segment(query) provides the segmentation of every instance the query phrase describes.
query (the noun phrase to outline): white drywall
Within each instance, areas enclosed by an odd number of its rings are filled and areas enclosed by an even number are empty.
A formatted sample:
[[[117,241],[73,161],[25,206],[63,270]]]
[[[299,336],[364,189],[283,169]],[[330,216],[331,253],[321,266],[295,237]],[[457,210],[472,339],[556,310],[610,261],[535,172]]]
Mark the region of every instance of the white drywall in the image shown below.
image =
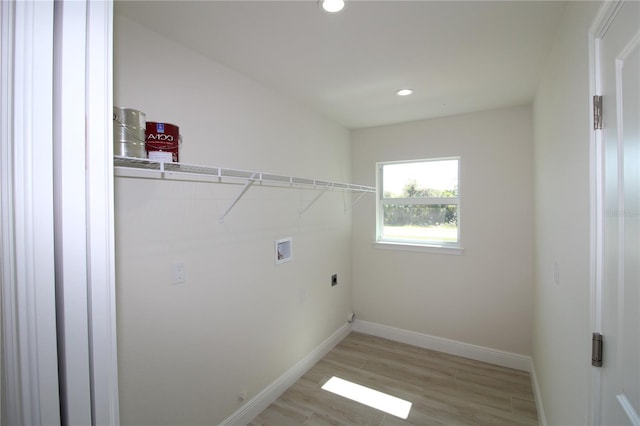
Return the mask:
[[[464,251],[461,256],[418,252],[383,250],[372,247],[375,237],[375,198],[367,197],[357,205],[353,214],[353,253],[354,309],[358,319],[429,335],[522,355],[531,355],[532,273],[532,143],[531,110],[530,106],[521,107],[352,131],[353,180],[371,185],[375,184],[375,162],[460,156],[461,238]]]
[[[118,315],[121,415],[123,424],[182,424],[219,422],[243,404],[237,397],[243,389],[250,399],[321,343],[343,324],[353,298],[358,319],[525,356],[532,354],[548,424],[586,424],[589,393],[588,348],[589,301],[588,272],[588,84],[587,31],[599,2],[569,3],[532,108],[526,106],[354,131],[350,153],[348,131],[242,76],[116,15],[115,39],[115,105],[145,110],[149,120],[178,123],[185,141],[181,153],[183,161],[322,178],[374,185],[375,162],[461,155],[462,233],[464,252],[461,256],[374,249],[375,197],[365,196],[353,211],[353,231],[340,194],[327,193],[300,219],[297,213],[316,193],[253,188],[220,226],[216,219],[240,189],[236,186],[116,179]],[[293,235],[294,261],[277,267],[273,259],[273,240]],[[170,265],[176,260],[187,264],[187,284],[171,286]],[[332,290],[328,283],[330,273],[338,272],[340,285]],[[559,262],[559,286],[554,281],[554,264]]]
[[[252,187],[221,224],[217,220],[240,190],[241,186],[138,179],[118,177],[115,182],[119,386],[122,424],[157,425],[218,424],[316,348],[344,324],[351,307],[351,217],[344,210],[346,195],[329,191],[300,218],[297,212],[316,196],[317,191]],[[180,126],[184,141],[180,155],[183,162],[270,172],[342,182],[351,182],[349,131],[238,74],[116,15],[114,47],[114,105],[146,111],[148,121],[169,122]],[[275,264],[274,240],[293,237],[293,261],[280,265]],[[185,263],[186,283],[173,286],[171,268],[174,262]],[[339,285],[330,287],[330,276],[337,272]],[[238,398],[246,390],[244,402]]]
[[[600,2],[569,2],[545,68],[534,104],[535,212],[533,359],[547,422],[554,425],[568,425],[587,424],[590,379],[589,278],[589,110],[588,31]],[[559,281],[556,285],[555,262],[557,262]]]

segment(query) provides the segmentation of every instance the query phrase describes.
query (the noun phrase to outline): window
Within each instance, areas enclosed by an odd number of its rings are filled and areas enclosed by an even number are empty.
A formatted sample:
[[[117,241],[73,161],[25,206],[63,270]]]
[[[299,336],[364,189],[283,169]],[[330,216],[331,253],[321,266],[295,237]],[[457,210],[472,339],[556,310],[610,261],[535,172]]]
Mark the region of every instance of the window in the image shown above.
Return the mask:
[[[377,163],[378,198],[377,213],[377,243],[460,249],[459,158],[449,158]]]

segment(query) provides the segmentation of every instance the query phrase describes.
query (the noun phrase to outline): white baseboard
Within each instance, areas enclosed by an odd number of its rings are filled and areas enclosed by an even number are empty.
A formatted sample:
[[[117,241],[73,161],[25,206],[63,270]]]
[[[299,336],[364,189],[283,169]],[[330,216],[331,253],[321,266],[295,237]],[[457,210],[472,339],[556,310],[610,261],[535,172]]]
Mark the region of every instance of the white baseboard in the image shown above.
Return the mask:
[[[539,424],[541,426],[547,426],[546,416],[544,411],[542,397],[536,373],[535,366],[532,360],[530,367],[530,373],[537,411]]]
[[[415,346],[438,351],[506,367],[530,372],[541,426],[546,426],[546,421],[534,366],[530,357],[424,334],[355,319],[352,324],[346,324],[335,332],[310,353],[222,422],[219,426],[231,426],[246,425],[264,410],[337,344],[345,338],[352,330]]]
[[[353,324],[353,331],[364,333],[419,347],[490,363],[497,365],[529,372],[532,365],[531,357],[507,352],[447,339],[392,327],[356,319]]]
[[[310,353],[241,407],[235,412],[221,423],[220,426],[231,426],[246,425],[264,410],[303,375],[316,363],[351,332],[352,324],[345,324]]]

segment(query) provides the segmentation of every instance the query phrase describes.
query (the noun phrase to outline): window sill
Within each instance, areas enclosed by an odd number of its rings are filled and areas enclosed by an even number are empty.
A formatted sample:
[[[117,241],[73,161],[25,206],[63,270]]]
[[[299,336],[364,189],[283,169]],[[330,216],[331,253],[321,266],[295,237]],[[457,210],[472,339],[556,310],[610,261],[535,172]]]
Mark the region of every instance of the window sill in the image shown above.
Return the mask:
[[[398,250],[405,251],[423,252],[440,254],[455,255],[462,255],[465,250],[461,247],[442,246],[434,245],[429,245],[393,242],[379,241],[373,243],[373,246],[378,249]]]

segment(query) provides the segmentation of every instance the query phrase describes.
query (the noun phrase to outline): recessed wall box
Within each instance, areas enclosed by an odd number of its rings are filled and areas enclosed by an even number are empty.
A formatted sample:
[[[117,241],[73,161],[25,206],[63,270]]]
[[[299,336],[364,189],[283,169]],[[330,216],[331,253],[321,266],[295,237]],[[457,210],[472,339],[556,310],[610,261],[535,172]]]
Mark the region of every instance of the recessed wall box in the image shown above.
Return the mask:
[[[276,264],[286,263],[292,259],[292,237],[281,239],[275,241],[275,258]]]

